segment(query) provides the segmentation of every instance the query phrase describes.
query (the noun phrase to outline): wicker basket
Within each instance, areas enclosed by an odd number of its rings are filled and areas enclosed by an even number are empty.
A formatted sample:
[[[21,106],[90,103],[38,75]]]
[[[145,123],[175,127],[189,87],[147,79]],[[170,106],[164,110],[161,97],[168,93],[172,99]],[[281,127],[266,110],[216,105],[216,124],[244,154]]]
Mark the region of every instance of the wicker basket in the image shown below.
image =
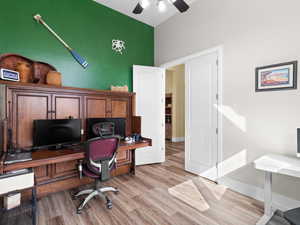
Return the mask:
[[[46,82],[46,83],[50,85],[61,86],[62,84],[61,77],[61,73],[56,71],[49,71],[47,75]]]

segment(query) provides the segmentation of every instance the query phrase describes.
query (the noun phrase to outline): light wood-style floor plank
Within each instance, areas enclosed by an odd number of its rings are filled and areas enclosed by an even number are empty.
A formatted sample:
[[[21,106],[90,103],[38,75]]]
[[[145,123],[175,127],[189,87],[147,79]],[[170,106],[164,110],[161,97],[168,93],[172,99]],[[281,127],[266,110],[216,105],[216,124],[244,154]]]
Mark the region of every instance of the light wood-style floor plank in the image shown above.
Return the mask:
[[[166,155],[166,162],[161,164],[157,164],[142,166],[138,166],[134,177],[127,175],[113,178],[104,185],[119,187],[120,192],[118,195],[110,194],[113,204],[113,210],[106,209],[104,202],[97,198],[90,201],[85,210],[81,215],[76,215],[76,208],[80,202],[79,200],[72,200],[71,195],[78,190],[73,190],[56,193],[42,199],[38,202],[39,210],[39,224],[42,225],[198,225],[254,225],[263,213],[262,203],[232,191],[223,186],[216,184],[205,179],[184,171],[184,143],[173,143],[167,142]]]

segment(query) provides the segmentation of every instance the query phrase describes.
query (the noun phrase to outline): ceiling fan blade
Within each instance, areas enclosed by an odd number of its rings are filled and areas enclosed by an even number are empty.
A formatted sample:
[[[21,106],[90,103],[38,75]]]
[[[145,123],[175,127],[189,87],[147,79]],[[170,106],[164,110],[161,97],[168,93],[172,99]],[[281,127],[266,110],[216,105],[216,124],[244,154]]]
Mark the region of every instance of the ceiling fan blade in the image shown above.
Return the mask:
[[[133,12],[135,14],[141,14],[143,10],[143,8],[140,4],[139,2],[134,9]]]
[[[173,5],[182,13],[188,10],[189,9],[189,5],[183,0],[177,0],[173,2]]]

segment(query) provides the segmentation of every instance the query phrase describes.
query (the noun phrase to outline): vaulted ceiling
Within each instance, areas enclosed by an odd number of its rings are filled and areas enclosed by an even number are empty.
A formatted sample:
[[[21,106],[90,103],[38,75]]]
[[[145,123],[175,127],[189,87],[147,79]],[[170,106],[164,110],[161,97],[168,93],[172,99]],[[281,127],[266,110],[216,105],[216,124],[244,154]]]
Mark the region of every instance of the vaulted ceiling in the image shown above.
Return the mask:
[[[138,0],[94,0],[94,1],[120,12],[131,17],[154,27],[162,23],[172,16],[179,12],[178,11],[169,1],[170,0],[165,0],[167,7],[166,11],[164,12],[159,12],[157,8],[157,0],[149,0],[152,4],[142,12],[144,13],[137,15],[132,13],[133,9],[134,9],[138,2]],[[195,1],[198,1],[196,0],[184,0],[189,4],[190,4]]]

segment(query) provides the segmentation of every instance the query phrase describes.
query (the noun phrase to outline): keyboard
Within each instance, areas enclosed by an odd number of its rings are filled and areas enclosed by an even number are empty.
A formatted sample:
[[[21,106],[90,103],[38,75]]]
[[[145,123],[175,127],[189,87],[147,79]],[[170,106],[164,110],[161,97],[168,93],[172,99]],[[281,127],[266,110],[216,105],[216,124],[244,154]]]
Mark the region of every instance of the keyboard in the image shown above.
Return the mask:
[[[73,150],[80,150],[84,148],[84,143],[77,143],[79,144],[69,145],[71,146],[67,146],[65,147]]]
[[[8,153],[4,162],[5,165],[14,163],[29,161],[33,159],[32,158],[31,152],[21,152],[17,153],[12,153],[14,154]]]

